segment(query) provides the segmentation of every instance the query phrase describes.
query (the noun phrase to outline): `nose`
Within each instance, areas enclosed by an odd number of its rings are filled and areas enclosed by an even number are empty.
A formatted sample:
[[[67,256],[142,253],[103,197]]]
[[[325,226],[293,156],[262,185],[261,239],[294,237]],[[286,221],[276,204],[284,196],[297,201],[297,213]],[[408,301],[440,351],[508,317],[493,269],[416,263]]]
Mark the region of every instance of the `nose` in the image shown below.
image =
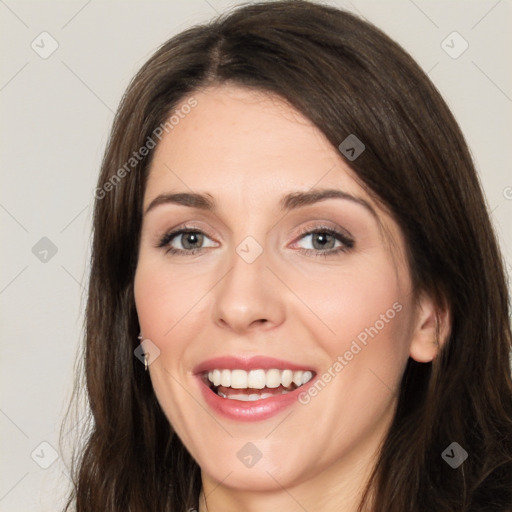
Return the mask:
[[[254,261],[246,260],[234,250],[230,263],[230,269],[213,290],[214,296],[214,305],[213,310],[214,322],[223,329],[227,329],[239,335],[258,329],[268,330],[274,328],[282,323],[285,317],[285,289],[283,284],[268,267],[269,261],[264,250]]]

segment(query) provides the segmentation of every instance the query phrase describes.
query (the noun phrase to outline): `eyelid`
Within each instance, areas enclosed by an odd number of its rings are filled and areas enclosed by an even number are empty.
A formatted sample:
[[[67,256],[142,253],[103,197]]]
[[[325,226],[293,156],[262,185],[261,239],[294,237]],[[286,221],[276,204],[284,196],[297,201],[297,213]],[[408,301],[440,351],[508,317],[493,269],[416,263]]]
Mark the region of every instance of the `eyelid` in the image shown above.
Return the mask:
[[[154,247],[165,250],[167,252],[171,252],[173,251],[191,254],[202,251],[207,248],[206,247],[189,250],[175,249],[171,247],[171,242],[172,242],[179,237],[187,233],[198,233],[203,235],[215,244],[219,244],[205,229],[187,225],[182,225],[166,231],[162,235],[158,235]]]
[[[291,243],[293,245],[307,236],[313,235],[316,233],[327,233],[335,238],[344,246],[346,250],[354,248],[355,238],[345,229],[337,225],[331,225],[331,222],[323,221],[317,221],[317,223],[312,225],[311,224],[301,227]],[[196,232],[204,235],[215,243],[218,243],[214,236],[210,234],[209,230],[202,227],[192,225],[188,223],[184,223],[165,231],[163,235],[159,235],[156,242],[155,247],[164,249],[168,248],[166,252],[172,252],[169,248],[171,241],[188,232]],[[326,256],[334,254],[341,248],[322,251],[320,250],[299,248],[298,251],[308,254],[312,252],[317,254]],[[189,250],[177,249],[172,249],[179,255],[191,255],[212,247],[203,247]]]
[[[339,227],[335,227],[324,224],[319,224],[312,226],[307,226],[301,229],[299,233],[291,244],[294,246],[302,240],[309,236],[313,236],[320,233],[326,233],[337,240],[342,245],[339,247],[323,251],[312,249],[297,248],[297,250],[306,254],[311,254],[321,256],[330,256],[335,255],[339,252],[347,251],[353,249],[355,245],[355,239],[346,229]]]
[[[216,242],[215,238],[209,230],[203,226],[198,226],[185,222],[175,226],[171,228],[165,229],[155,234],[155,246],[158,247],[162,239],[171,233],[176,235],[181,231],[196,231],[204,234]]]
[[[354,236],[346,229],[336,224],[326,221],[321,220],[314,224],[308,224],[300,228],[298,234],[294,237],[294,242],[299,239],[305,234],[310,234],[315,232],[319,232],[325,230],[330,232],[334,232],[340,235],[353,242],[355,242]]]

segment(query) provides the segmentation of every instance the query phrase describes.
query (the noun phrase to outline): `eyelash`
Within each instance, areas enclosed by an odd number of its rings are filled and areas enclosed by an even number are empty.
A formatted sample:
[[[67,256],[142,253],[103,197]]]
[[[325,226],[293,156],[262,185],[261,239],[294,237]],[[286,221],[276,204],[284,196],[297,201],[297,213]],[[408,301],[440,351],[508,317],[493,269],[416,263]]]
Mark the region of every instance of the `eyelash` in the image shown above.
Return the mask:
[[[350,251],[354,246],[354,240],[348,236],[332,228],[324,226],[318,226],[312,229],[308,228],[301,230],[298,239],[302,238],[306,235],[327,234],[332,236],[343,244],[343,245],[335,249],[324,251],[313,249],[299,249],[299,252],[308,255],[312,253],[313,256],[326,257],[333,255]],[[176,249],[169,246],[170,242],[176,237],[183,234],[191,234],[189,233],[208,235],[202,231],[196,228],[185,226],[176,230],[166,233],[160,240],[157,247],[162,249],[166,247],[165,253],[176,255],[193,255],[203,250],[205,248],[196,248],[188,250]]]

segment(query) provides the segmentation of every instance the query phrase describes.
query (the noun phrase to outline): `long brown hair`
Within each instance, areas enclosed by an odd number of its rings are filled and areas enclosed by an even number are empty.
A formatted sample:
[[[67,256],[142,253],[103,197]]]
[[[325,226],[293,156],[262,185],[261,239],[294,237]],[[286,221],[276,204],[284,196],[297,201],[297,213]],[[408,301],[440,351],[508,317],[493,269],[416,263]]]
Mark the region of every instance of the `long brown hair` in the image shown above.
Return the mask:
[[[75,504],[77,512],[112,512],[183,511],[198,506],[201,470],[173,431],[156,398],[144,366],[134,355],[139,331],[133,289],[142,219],[142,202],[152,153],[125,165],[167,119],[180,102],[209,84],[230,82],[279,95],[316,124],[335,148],[351,133],[365,143],[365,150],[355,161],[347,161],[361,183],[393,216],[405,236],[411,275],[416,292],[426,291],[451,311],[451,333],[433,363],[419,363],[409,359],[403,378],[395,418],[383,445],[366,494],[375,512],[420,511],[452,512],[503,511],[512,510],[512,383],[509,359],[512,345],[507,287],[503,264],[482,191],[465,140],[445,102],[423,71],[403,49],[374,26],[341,9],[301,0],[268,2],[242,6],[207,23],[182,32],[160,47],[133,79],[119,106],[103,160],[96,196],[91,268],[85,324],[85,341],[76,383],[76,397],[84,386],[92,415],[72,460],[73,487],[65,511]],[[455,470],[443,460],[442,452],[454,441],[467,451],[468,459]]]

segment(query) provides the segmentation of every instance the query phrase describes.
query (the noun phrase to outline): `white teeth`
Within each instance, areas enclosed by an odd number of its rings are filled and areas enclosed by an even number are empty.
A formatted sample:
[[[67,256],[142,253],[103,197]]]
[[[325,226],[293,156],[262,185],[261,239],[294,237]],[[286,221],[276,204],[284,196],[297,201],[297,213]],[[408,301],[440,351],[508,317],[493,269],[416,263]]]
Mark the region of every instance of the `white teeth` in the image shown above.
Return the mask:
[[[276,369],[271,369],[267,370],[259,369],[247,371],[239,369],[230,370],[228,369],[215,369],[208,372],[207,379],[215,386],[230,387],[234,389],[262,389],[266,387],[275,389],[281,386],[288,389],[293,383],[297,387],[304,385],[311,380],[313,376],[313,372],[309,371],[293,371],[289,369],[284,370]],[[245,395],[242,400],[246,400],[248,396],[254,395]]]
[[[292,370],[284,370],[281,377],[282,385],[285,387],[289,387],[291,384],[293,380],[293,374]]]
[[[302,385],[302,381],[303,373],[302,371],[295,371],[293,374],[293,383],[297,386],[298,386]]]
[[[312,372],[308,371],[305,371],[302,378],[302,385],[303,385],[310,381],[313,375]]]
[[[281,371],[277,369],[271,369],[266,372],[266,386],[269,388],[276,388],[280,386],[281,384]]]
[[[220,384],[225,387],[230,387],[231,383],[231,371],[229,370],[222,370],[221,375],[221,379]]]
[[[256,389],[263,389],[266,384],[266,380],[265,371],[261,369],[256,370],[250,370],[248,377],[248,387]]]
[[[246,389],[247,387],[248,375],[246,371],[237,369],[231,371],[231,387],[235,389]],[[223,370],[223,374],[230,370]]]
[[[258,394],[254,393],[249,395],[241,393],[231,394],[228,396],[223,393],[219,391],[218,393],[220,397],[229,399],[233,400],[246,401],[256,401],[262,399],[270,398],[276,396],[271,393],[266,393]],[[286,390],[282,390],[281,394],[285,394],[291,392]]]

